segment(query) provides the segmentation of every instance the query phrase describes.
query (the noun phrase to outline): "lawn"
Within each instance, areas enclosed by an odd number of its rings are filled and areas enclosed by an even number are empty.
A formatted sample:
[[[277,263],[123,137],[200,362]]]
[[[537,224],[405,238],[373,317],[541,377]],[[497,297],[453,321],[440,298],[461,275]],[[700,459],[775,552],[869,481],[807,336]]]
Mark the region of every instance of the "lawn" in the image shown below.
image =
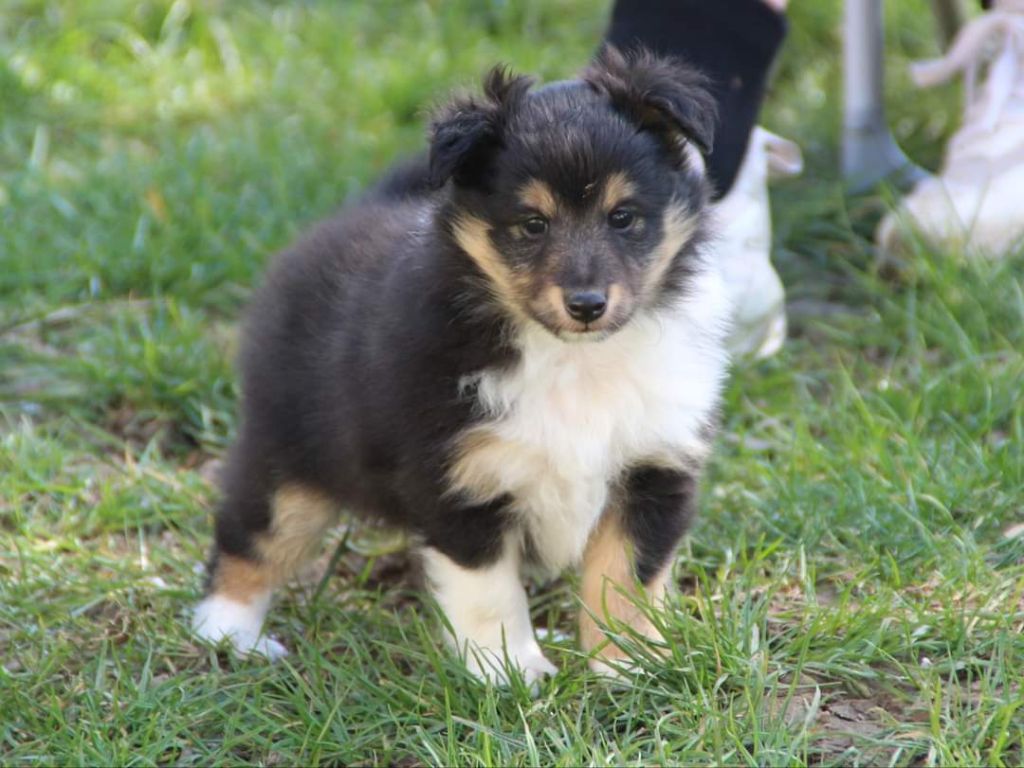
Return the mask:
[[[870,235],[891,194],[848,196],[837,178],[839,0],[795,2],[792,32],[764,121],[804,146],[809,170],[774,192],[777,259],[789,293],[792,339],[777,359],[736,365],[698,523],[676,563],[677,594],[659,621],[672,641],[665,661],[635,649],[640,672],[626,685],[589,675],[568,629],[577,610],[570,580],[533,590],[532,603],[548,655],[563,670],[533,697],[521,684],[505,691],[479,685],[439,646],[436,614],[416,594],[410,559],[391,537],[353,525],[337,531],[317,569],[282,595],[269,627],[293,652],[282,664],[239,659],[193,644],[186,626],[211,534],[217,463],[234,432],[237,385],[232,363],[236,321],[269,256],[402,155],[422,147],[424,112],[453,86],[470,85],[497,59],[549,79],[568,76],[587,60],[602,32],[607,4],[584,0],[511,3],[494,0],[243,2],[136,0],[5,0],[0,11],[0,763],[529,764],[1021,764],[1024,735],[1024,258],[970,265],[956,254],[917,249],[897,281],[877,271]],[[906,61],[938,51],[925,0],[888,2],[891,122],[911,156],[933,168],[959,118],[959,91],[915,92],[904,75]]]

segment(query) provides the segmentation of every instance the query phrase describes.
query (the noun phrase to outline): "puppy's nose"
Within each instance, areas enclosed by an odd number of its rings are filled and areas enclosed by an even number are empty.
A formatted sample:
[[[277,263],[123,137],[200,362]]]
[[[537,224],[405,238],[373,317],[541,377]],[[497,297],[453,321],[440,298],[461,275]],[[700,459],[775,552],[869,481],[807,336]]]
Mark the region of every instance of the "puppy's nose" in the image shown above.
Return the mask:
[[[586,323],[593,322],[603,315],[607,306],[607,298],[605,293],[597,291],[581,291],[569,293],[565,301],[565,305],[568,312],[575,320]]]

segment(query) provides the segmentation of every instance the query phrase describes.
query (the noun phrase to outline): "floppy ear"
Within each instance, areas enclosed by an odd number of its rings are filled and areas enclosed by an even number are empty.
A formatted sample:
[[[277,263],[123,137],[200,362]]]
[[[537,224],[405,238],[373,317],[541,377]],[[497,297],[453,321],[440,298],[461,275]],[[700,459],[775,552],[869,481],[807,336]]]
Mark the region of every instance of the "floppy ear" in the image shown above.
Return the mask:
[[[671,147],[678,150],[688,141],[693,143],[706,155],[712,150],[717,105],[708,90],[709,81],[704,75],[676,58],[658,56],[643,48],[637,48],[622,52],[613,46],[605,44],[595,60],[581,76],[592,88],[607,95],[615,107],[642,128],[659,136]]]
[[[511,115],[525,96],[533,82],[530,78],[512,74],[505,66],[495,66],[485,77],[483,84],[483,97],[467,96],[458,97],[438,111],[431,120],[430,135],[429,166],[430,181],[436,187],[442,186],[452,177],[457,184],[471,185],[479,181],[485,169],[491,152],[501,144],[504,129]]]

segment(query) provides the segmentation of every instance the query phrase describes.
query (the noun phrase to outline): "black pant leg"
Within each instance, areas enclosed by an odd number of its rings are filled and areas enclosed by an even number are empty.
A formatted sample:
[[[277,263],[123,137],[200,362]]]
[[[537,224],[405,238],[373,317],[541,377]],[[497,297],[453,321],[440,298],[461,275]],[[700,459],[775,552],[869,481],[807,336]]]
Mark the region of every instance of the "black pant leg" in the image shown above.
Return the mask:
[[[740,167],[751,131],[756,122],[764,96],[769,71],[786,34],[787,20],[760,0],[616,0],[606,40],[620,48],[642,45],[659,53],[678,56],[710,76],[719,112],[714,148],[708,160],[709,175],[719,198],[727,193]]]

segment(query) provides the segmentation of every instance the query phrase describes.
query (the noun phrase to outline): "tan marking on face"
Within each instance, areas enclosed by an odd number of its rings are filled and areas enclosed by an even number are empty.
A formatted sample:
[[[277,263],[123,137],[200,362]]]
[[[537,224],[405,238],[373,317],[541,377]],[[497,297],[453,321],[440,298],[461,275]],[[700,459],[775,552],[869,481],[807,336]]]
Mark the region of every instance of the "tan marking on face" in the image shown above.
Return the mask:
[[[581,333],[585,329],[597,332],[604,330],[616,323],[619,318],[631,312],[631,300],[627,290],[620,283],[612,283],[607,290],[607,309],[601,318],[587,326],[572,318],[566,309],[563,289],[555,283],[549,283],[541,291],[539,296],[530,304],[534,311],[557,330],[573,333]]]
[[[550,187],[543,181],[536,179],[532,179],[519,190],[518,197],[524,207],[531,208],[549,219],[554,218],[558,209],[556,197]]]
[[[665,215],[662,240],[654,250],[652,263],[648,265],[643,283],[645,295],[650,296],[659,286],[677,254],[684,244],[694,236],[698,225],[698,218],[692,214],[680,203],[672,202],[666,211]]]
[[[598,621],[615,631],[617,625],[628,626],[641,635],[659,641],[663,639],[658,631],[636,603],[647,601],[659,608],[666,597],[671,569],[671,560],[646,587],[639,586],[635,577],[632,545],[622,527],[619,505],[612,503],[608,508],[589,540],[584,555],[581,582],[581,596],[584,607],[580,615],[580,640],[584,651],[595,654],[590,663],[594,671],[605,672],[611,671],[606,662],[625,659],[627,654],[607,637]]]
[[[488,279],[494,296],[508,309],[521,319],[523,315],[518,298],[522,291],[521,282],[503,260],[493,245],[488,234],[489,225],[481,219],[467,215],[460,215],[455,220],[453,226],[453,235],[458,245],[474,262]]]
[[[542,289],[539,299],[539,314],[553,321],[556,327],[565,330],[577,330],[579,325],[568,313],[564,301],[564,293],[561,287],[550,282]]]
[[[634,195],[636,191],[635,186],[623,172],[615,172],[608,177],[603,186],[601,198],[601,209],[606,213],[610,212]]]
[[[627,312],[631,309],[628,305],[629,298],[628,293],[623,285],[619,283],[613,283],[609,285],[607,292],[607,306],[605,316],[609,318],[614,318],[618,313],[622,312],[624,305]]]

